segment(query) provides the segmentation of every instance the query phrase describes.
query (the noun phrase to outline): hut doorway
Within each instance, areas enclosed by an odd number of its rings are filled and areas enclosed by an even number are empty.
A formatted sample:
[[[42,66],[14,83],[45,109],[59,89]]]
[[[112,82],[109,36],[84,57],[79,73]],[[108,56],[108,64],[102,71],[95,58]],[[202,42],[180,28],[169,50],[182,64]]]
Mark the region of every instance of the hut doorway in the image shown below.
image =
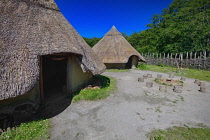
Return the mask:
[[[46,101],[46,100],[54,98],[54,99],[59,97],[61,96],[65,96],[67,91],[66,92],[67,78],[67,57],[68,56],[59,54],[60,55],[50,55],[42,56],[41,59],[41,67],[40,72],[41,74],[40,81],[41,97],[42,101]]]
[[[132,56],[130,56],[127,63],[126,64],[126,69],[131,69],[132,67]]]
[[[126,64],[126,69],[136,68],[138,63],[138,56],[132,55],[134,56],[130,56],[127,63]]]

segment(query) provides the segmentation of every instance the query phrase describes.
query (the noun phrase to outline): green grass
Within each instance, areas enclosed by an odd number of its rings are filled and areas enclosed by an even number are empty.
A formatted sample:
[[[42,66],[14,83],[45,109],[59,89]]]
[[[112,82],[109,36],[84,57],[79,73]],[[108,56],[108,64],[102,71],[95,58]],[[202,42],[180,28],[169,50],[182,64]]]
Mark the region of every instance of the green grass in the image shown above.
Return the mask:
[[[210,82],[210,71],[200,70],[192,69],[188,69],[190,70],[181,70],[181,72],[176,74],[178,76],[184,76],[185,77],[197,79]]]
[[[106,71],[111,72],[126,72],[131,70],[128,69],[106,69]]]
[[[173,128],[169,128],[165,130],[155,130],[150,133],[147,134],[147,137],[151,140],[210,140],[210,128],[202,127],[204,128],[191,128],[185,125],[185,127],[180,127],[174,126]]]
[[[191,78],[197,79],[205,81],[209,81],[210,83],[210,71],[203,70],[191,69],[181,69],[179,73],[178,70],[178,69],[174,67],[164,66],[149,65],[145,64],[141,64],[140,66],[139,64],[137,69],[144,70],[154,71],[157,72],[168,73],[175,72],[176,77],[177,76],[181,76]]]
[[[76,102],[80,100],[95,100],[104,99],[110,95],[116,87],[116,80],[114,78],[110,77],[103,76],[101,75],[97,75],[99,76],[94,76],[90,82],[90,84],[94,84],[94,82],[99,81],[100,81],[100,84],[101,88],[99,89],[84,89],[74,94],[73,95],[73,102]]]
[[[155,110],[155,112],[157,112],[161,113],[162,112],[160,108],[161,107],[156,107]]]
[[[50,134],[49,130],[50,130],[49,120],[40,120],[38,121],[34,121],[26,123],[22,123],[20,126],[9,129],[6,130],[8,131],[0,133],[0,140],[35,140],[45,140],[50,138]]]
[[[180,95],[177,95],[180,97],[181,101],[184,101],[184,97]]]

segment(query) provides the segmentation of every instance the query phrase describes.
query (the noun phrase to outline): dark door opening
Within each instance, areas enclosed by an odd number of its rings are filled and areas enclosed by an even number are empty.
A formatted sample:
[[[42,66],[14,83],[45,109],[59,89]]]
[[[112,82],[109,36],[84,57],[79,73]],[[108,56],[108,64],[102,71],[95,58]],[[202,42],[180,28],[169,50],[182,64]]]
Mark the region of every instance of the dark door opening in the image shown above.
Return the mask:
[[[64,55],[49,55],[45,56],[42,56],[41,62],[42,61],[41,65],[42,65],[41,71],[42,85],[42,98],[45,98],[42,100],[45,100],[52,97],[55,98],[62,95],[66,94],[65,91],[66,86],[67,82],[67,57]]]
[[[126,64],[126,69],[131,69],[132,65],[132,57],[133,56],[129,57],[128,62]]]

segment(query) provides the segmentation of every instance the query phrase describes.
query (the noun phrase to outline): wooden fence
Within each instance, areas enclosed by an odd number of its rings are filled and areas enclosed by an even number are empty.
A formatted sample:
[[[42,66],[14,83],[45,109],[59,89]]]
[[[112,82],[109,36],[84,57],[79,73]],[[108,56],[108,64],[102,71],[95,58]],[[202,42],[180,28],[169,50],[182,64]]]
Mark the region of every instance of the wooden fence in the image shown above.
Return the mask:
[[[147,60],[147,64],[156,65],[161,65],[174,66],[180,68],[180,67],[187,68],[201,69],[206,70],[210,70],[210,55],[205,52],[196,52],[194,53],[190,52],[192,53],[180,54],[158,54],[150,53],[142,54],[145,59]]]

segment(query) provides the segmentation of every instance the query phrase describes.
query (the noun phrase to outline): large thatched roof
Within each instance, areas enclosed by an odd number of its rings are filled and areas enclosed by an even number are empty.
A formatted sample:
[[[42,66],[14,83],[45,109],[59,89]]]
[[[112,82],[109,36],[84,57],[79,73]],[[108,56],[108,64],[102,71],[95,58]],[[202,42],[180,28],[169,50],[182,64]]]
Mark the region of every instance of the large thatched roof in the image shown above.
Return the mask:
[[[94,74],[99,74],[103,72],[105,68],[104,64],[100,60],[99,62],[97,58],[91,49],[87,44],[64,17],[59,11],[58,7],[53,0],[0,0],[0,100],[6,99],[24,94],[30,90],[35,87],[38,82],[39,78],[39,70],[40,56],[43,55],[58,53],[70,53],[77,54],[82,56],[82,62],[86,67],[89,70]]]
[[[146,61],[129,43],[116,28],[114,25],[109,32],[105,34],[105,35],[93,48],[93,49],[101,58],[104,63],[127,63],[130,56],[134,55],[138,56],[141,61]]]

